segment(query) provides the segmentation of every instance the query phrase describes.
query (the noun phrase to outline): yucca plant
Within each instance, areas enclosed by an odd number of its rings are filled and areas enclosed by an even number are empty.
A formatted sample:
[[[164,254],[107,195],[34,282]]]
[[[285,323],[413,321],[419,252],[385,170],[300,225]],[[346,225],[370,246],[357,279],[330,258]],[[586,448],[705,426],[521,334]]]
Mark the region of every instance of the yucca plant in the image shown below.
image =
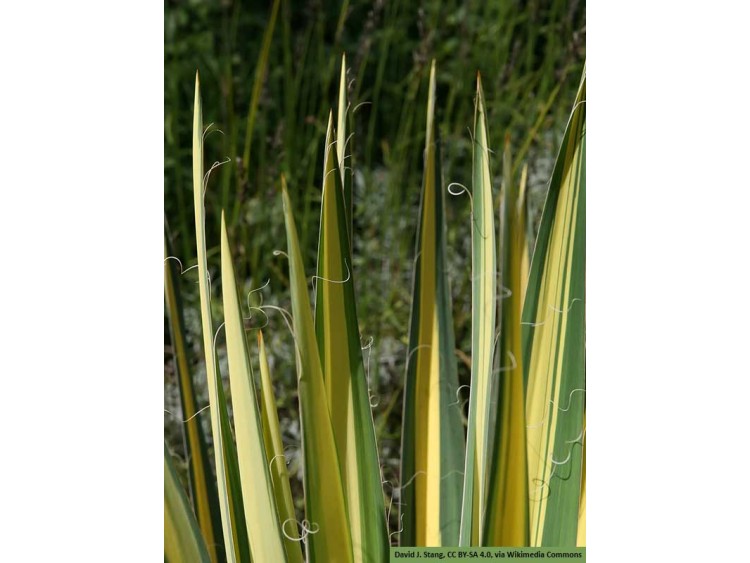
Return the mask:
[[[398,543],[403,546],[572,546],[585,544],[585,402],[584,326],[585,284],[585,73],[552,176],[534,253],[530,264],[526,204],[526,167],[517,182],[507,138],[503,154],[503,181],[497,198],[491,167],[491,145],[481,78],[477,75],[471,192],[472,274],[471,378],[466,430],[460,403],[450,285],[447,271],[445,202],[436,111],[436,66],[430,68],[422,192],[414,266],[413,297],[405,377],[400,486]],[[215,466],[210,468],[185,353],[173,264],[165,268],[165,293],[178,368],[189,455],[190,499],[182,489],[165,448],[165,558],[170,561],[380,562],[388,559],[389,536],[382,477],[361,346],[354,285],[352,176],[343,163],[347,158],[346,66],[343,59],[336,126],[330,112],[324,144],[320,226],[313,310],[292,203],[283,174],[280,179],[289,268],[292,334],[296,359],[301,439],[304,519],[297,519],[275,404],[267,351],[261,330],[257,334],[259,386],[253,369],[254,349],[248,343],[227,227],[222,214],[220,237],[223,322],[215,332],[211,308],[211,281],[207,268],[204,196],[208,180],[203,163],[203,129],[199,79],[196,75],[193,142],[194,201],[202,327]],[[214,345],[222,329],[225,337],[232,404],[232,426]]]

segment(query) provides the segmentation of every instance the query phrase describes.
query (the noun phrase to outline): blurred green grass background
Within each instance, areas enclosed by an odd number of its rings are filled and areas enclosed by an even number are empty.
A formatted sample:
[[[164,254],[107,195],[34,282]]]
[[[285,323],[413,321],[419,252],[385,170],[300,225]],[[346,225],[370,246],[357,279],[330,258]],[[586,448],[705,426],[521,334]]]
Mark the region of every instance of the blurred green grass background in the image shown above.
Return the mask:
[[[294,204],[308,271],[312,277],[317,246],[324,134],[328,111],[336,107],[341,55],[346,52],[352,157],[345,163],[354,170],[354,277],[374,415],[385,479],[397,483],[402,391],[407,342],[414,249],[422,169],[429,60],[437,60],[437,108],[445,185],[455,181],[470,187],[471,138],[476,72],[481,72],[487,102],[493,176],[498,194],[502,173],[500,156],[505,136],[510,135],[516,181],[522,164],[529,164],[529,201],[532,226],[538,220],[557,148],[568,118],[585,59],[585,3],[577,0],[396,1],[281,1],[272,32],[267,66],[249,136],[248,116],[264,34],[269,26],[273,3],[197,0],[165,1],[165,120],[164,211],[172,251],[186,269],[195,264],[191,163],[192,109],[196,69],[201,73],[204,121],[219,130],[206,136],[206,169],[214,162],[227,162],[212,172],[205,197],[210,270],[218,280],[219,217],[226,209],[237,274],[246,292],[268,284],[248,299],[289,309],[287,264],[274,250],[286,250],[278,177],[285,174]],[[467,384],[470,322],[470,211],[466,195],[447,199],[449,274],[452,286],[459,378]],[[292,339],[280,314],[269,313],[268,320],[256,314],[247,327],[264,325],[281,420],[292,475],[296,475],[299,434]],[[207,404],[201,345],[195,269],[179,277],[200,408]],[[165,436],[174,453],[183,452],[178,391],[168,333],[165,325],[165,410]],[[216,347],[225,373],[226,360],[221,336]],[[217,283],[213,285],[214,311],[221,308]]]

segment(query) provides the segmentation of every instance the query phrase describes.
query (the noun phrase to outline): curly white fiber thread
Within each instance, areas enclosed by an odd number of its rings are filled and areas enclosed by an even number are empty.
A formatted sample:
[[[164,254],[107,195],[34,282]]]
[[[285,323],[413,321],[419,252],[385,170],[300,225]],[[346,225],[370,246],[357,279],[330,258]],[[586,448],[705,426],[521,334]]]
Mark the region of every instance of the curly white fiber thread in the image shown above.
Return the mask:
[[[195,268],[198,268],[198,264],[196,264],[186,269],[183,269],[184,267],[180,259],[175,256],[167,256],[164,260],[164,262],[171,259],[177,261],[180,266],[180,275],[184,275],[187,272]]]
[[[548,307],[552,312],[552,314],[548,313],[544,320],[536,323],[532,322],[521,322],[521,325],[529,326],[534,327],[543,326],[550,318],[554,314],[560,314],[564,312],[569,312],[576,301],[584,301],[580,298],[573,298],[570,302],[567,311],[559,310],[550,304]]]
[[[300,542],[305,541],[308,535],[318,533],[320,529],[319,525],[316,523],[312,523],[305,519],[300,522],[293,518],[289,518],[283,522],[281,527],[282,533],[288,541]],[[286,524],[291,521],[295,523],[302,531],[298,538],[294,538],[287,533],[285,529]]]
[[[216,161],[209,169],[204,175],[203,182],[203,191],[202,196],[205,197],[207,187],[212,171],[221,166],[230,162],[231,162],[230,157],[226,157],[226,160],[222,161]]]
[[[313,291],[317,291],[317,284],[314,282],[318,279],[329,283],[340,284],[344,284],[351,280],[351,272],[349,268],[348,263],[346,259],[344,259],[344,263],[346,267],[347,271],[347,275],[346,279],[342,280],[334,280],[325,278],[321,276],[315,275],[311,276],[311,282],[313,286]]]
[[[210,404],[197,411],[191,416],[187,419],[182,419],[176,414],[172,412],[167,409],[164,409],[164,412],[167,413],[179,421],[183,423],[187,423],[188,422],[196,417],[204,411],[210,408]]]
[[[550,399],[547,404],[544,412],[542,416],[542,420],[537,423],[527,425],[527,429],[533,429],[538,428],[542,426],[547,422],[547,418],[549,410],[549,405],[556,406],[554,400]],[[577,388],[570,391],[568,405],[566,408],[556,407],[563,412],[567,412],[571,407],[573,394],[577,392],[581,392],[585,393],[585,388]]]

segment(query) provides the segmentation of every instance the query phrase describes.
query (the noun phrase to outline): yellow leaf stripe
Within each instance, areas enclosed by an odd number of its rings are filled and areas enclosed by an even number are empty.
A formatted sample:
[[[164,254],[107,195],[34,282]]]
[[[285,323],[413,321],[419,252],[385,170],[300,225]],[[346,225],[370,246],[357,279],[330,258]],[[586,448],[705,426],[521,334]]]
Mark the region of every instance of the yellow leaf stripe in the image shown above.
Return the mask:
[[[575,546],[580,499],[582,444],[584,432],[585,380],[585,140],[585,69],[584,75],[552,177],[534,254],[524,310],[524,353],[527,399],[527,426],[530,504],[530,542],[532,546]]]
[[[291,204],[286,187],[286,181],[282,175],[282,194],[287,236],[294,334],[298,352],[297,363],[302,439],[306,517],[315,532],[306,537],[307,563],[348,562],[353,561],[351,538],[338,452],[336,446],[318,349],[315,335],[306,279]]]
[[[409,344],[407,356],[403,418],[401,484],[401,530],[399,536],[401,545],[451,546],[457,544],[460,523],[461,489],[464,455],[464,442],[461,407],[456,394],[458,386],[450,293],[445,264],[446,252],[444,210],[439,144],[435,119],[436,70],[434,60],[430,71],[422,196],[417,242]]]
[[[526,221],[522,189],[517,188],[512,176],[512,164],[509,138],[506,137],[503,165],[504,179],[501,210],[501,277],[503,286],[500,296],[501,322],[499,342],[498,402],[495,424],[495,433],[484,545],[521,547],[529,544],[525,402],[521,331],[522,299],[525,282],[523,260],[527,256]],[[525,182],[525,172],[521,181],[522,187]]]
[[[221,233],[221,255],[222,289],[224,307],[228,365],[232,395],[238,458],[244,509],[251,554],[254,561],[285,561],[285,552],[282,542],[275,501],[267,464],[257,400],[248,351],[242,312],[240,308],[225,221],[222,212]]]

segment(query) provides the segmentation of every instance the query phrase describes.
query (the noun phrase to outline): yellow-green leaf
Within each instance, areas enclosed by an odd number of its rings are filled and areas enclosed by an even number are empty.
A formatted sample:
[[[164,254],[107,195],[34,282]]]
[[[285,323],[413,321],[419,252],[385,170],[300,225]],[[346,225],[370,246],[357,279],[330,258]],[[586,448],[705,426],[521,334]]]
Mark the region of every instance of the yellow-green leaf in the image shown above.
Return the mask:
[[[257,337],[258,341],[262,399],[261,406],[261,416],[266,456],[273,485],[277,511],[284,536],[284,545],[288,563],[302,563],[302,552],[291,489],[289,480],[289,476],[276,407],[275,398],[262,331],[258,330]]]
[[[400,545],[405,546],[455,546],[459,538],[462,476],[464,459],[464,441],[461,406],[457,396],[458,385],[450,289],[447,277],[444,198],[439,145],[435,120],[435,64],[433,60],[430,74],[421,207],[417,237],[412,305],[407,356],[403,418],[401,481],[401,522]]]
[[[193,513],[178,478],[165,443],[164,463],[164,555],[166,563],[209,563],[210,559]]]
[[[353,561],[352,546],[341,470],[331,420],[327,396],[315,334],[306,280],[291,203],[288,194],[285,180],[282,175],[282,193],[287,239],[290,275],[290,285],[294,334],[297,347],[297,366],[302,438],[306,516],[312,531],[306,538],[307,563],[348,562]]]
[[[489,154],[489,145],[484,97],[480,78],[478,73],[473,146],[472,203],[472,334],[471,381],[461,523],[460,546],[482,545],[489,468],[490,398],[492,394],[492,374],[495,322],[497,274],[494,216]]]
[[[331,418],[344,481],[355,561],[387,561],[389,544],[386,526],[381,474],[369,397],[369,390],[362,355],[355,300],[350,241],[347,232],[347,217],[336,155],[333,149],[333,115],[329,115],[325,149],[319,245],[318,252],[315,321],[316,336],[331,413]]]
[[[175,262],[166,258],[172,254],[168,251],[169,243],[165,234],[165,299],[169,321],[171,339],[174,352],[176,369],[178,376],[182,414],[185,421],[183,426],[185,439],[191,497],[201,532],[206,541],[207,548],[212,562],[218,562],[216,539],[220,533],[221,524],[218,501],[213,472],[208,459],[208,451],[200,417],[197,410],[195,394],[185,338],[182,305]],[[218,551],[223,555],[223,549]]]
[[[206,188],[204,174],[203,151],[203,126],[199,76],[196,72],[193,131],[193,182],[196,240],[198,259],[199,289],[204,352],[206,361],[206,370],[219,502],[226,557],[228,563],[249,561],[249,549],[242,505],[242,496],[235,448],[230,427],[223,387],[213,344],[214,334],[211,312],[211,294],[206,252],[204,193]]]
[[[350,243],[352,243],[352,230],[353,210],[352,187],[352,154],[350,150],[347,156],[347,120],[348,108],[346,74],[346,56],[342,53],[342,58],[339,89],[337,120],[336,129],[337,133],[336,142],[336,150],[337,158],[340,168],[341,180],[343,188],[343,194],[344,206],[347,219],[346,223]],[[346,161],[348,157],[350,161],[347,167]],[[328,146],[328,140],[325,145]]]
[[[521,301],[523,305],[525,298],[530,268],[530,258],[529,231],[528,216],[529,218],[527,191],[526,192],[528,173],[528,165],[524,164],[521,175],[519,198],[519,206],[522,208],[521,217],[524,226],[523,230],[524,244],[522,249],[521,268],[521,278],[522,282],[521,293]]]
[[[221,267],[227,353],[239,466],[246,522],[251,554],[254,561],[286,561],[280,526],[278,519],[273,489],[267,464],[257,400],[248,351],[243,316],[240,308],[225,222],[222,212],[221,233]]]
[[[523,334],[530,500],[530,546],[550,546],[571,547],[576,546],[582,475],[582,444],[584,433],[585,391],[585,156],[586,152],[585,117],[585,70],[551,178],[532,261],[523,314]]]
[[[529,541],[525,403],[521,338],[521,317],[523,302],[523,288],[525,284],[524,259],[527,255],[526,218],[522,191],[513,180],[509,138],[506,138],[503,160],[503,183],[500,213],[501,292],[500,297],[501,322],[499,341],[499,367],[496,382],[498,386],[492,465],[490,475],[484,541],[484,545],[518,547],[527,546]],[[521,186],[525,183],[525,174],[522,174]]]

